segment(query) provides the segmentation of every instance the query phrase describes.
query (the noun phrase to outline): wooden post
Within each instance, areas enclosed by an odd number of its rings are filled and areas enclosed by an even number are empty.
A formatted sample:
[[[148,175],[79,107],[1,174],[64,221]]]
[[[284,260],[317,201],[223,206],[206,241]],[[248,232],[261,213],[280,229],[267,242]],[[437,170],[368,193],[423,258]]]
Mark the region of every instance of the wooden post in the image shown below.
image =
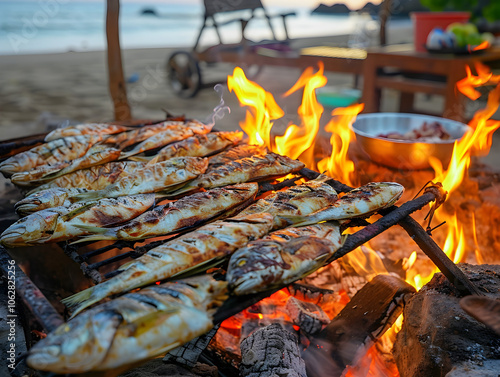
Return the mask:
[[[129,104],[127,98],[125,82],[123,72],[121,53],[119,38],[119,9],[120,7],[119,0],[107,0],[106,32],[107,38],[108,64],[109,86],[110,93],[114,104],[114,118],[118,121],[129,120],[132,118]]]

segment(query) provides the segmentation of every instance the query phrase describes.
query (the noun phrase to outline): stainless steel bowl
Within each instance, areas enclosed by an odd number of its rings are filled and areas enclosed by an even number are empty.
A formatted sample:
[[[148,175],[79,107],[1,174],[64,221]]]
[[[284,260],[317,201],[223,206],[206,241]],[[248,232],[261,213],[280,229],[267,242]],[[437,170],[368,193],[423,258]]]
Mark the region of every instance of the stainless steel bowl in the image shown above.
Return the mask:
[[[440,160],[445,167],[449,164],[452,154],[454,142],[462,137],[470,127],[460,122],[438,117],[414,114],[395,113],[360,114],[351,126],[356,138],[356,142],[371,160],[377,163],[394,168],[408,170],[416,170],[430,168],[429,156],[433,156]],[[377,135],[395,132],[404,134],[409,131],[418,128],[425,122],[435,122],[441,123],[445,130],[451,135],[451,139],[437,142],[417,142],[401,141],[379,137]]]

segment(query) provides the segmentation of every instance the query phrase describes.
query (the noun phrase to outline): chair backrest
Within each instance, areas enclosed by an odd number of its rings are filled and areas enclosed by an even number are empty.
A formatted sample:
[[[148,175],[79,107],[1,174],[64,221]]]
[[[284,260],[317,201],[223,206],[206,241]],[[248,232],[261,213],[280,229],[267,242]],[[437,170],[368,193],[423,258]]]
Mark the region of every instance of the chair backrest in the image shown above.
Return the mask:
[[[257,9],[262,9],[265,11],[263,4],[260,0],[204,0],[205,10],[205,16],[210,17],[218,13],[232,12],[234,11],[249,10],[253,11]]]

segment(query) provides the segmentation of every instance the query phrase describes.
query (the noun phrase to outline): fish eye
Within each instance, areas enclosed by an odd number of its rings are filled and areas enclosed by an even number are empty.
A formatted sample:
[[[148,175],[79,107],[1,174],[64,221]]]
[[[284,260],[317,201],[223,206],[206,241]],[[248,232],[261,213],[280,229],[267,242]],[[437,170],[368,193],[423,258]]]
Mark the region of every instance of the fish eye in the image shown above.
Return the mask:
[[[246,259],[242,259],[240,260],[239,260],[237,264],[238,264],[239,268],[240,267],[246,264],[247,260]]]

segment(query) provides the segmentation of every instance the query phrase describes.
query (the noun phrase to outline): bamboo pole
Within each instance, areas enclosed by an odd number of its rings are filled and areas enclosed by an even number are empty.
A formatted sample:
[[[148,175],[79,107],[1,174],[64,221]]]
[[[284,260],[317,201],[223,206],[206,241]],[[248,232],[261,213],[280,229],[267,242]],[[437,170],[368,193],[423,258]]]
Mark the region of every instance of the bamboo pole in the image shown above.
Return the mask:
[[[114,104],[114,118],[118,121],[129,120],[132,119],[130,107],[128,102],[122,64],[120,43],[119,38],[119,11],[120,7],[119,0],[107,0],[106,30],[109,86],[110,94]]]

